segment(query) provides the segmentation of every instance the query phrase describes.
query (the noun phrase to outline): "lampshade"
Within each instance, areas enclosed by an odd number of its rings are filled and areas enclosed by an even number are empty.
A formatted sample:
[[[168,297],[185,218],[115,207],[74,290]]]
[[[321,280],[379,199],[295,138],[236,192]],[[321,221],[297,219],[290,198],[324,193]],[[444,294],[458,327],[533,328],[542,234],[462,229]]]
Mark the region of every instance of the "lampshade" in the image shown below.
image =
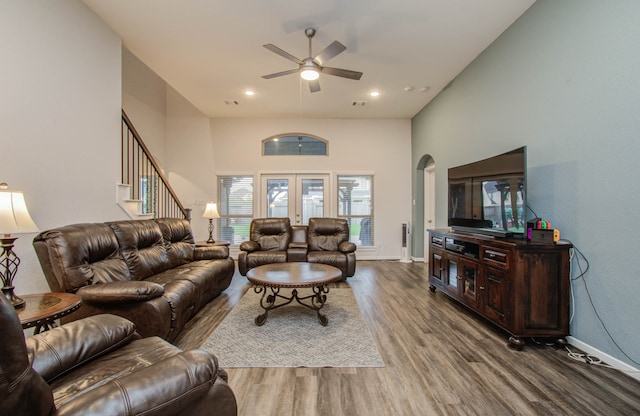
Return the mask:
[[[220,216],[217,209],[217,204],[212,202],[206,203],[206,207],[204,212],[202,216],[205,218],[209,218],[213,219],[216,218],[220,218]]]
[[[31,218],[25,203],[23,193],[18,191],[9,191],[5,189],[0,189],[0,234],[8,234],[31,233],[39,231],[36,225]],[[6,184],[2,184],[3,185],[6,189]]]

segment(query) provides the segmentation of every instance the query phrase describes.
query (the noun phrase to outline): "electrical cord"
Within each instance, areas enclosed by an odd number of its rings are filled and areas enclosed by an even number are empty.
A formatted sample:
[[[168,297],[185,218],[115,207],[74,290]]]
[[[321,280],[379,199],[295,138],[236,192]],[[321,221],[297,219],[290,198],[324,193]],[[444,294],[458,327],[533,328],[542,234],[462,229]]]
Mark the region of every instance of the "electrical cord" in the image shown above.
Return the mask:
[[[571,278],[572,282],[582,279],[587,296],[595,315],[611,341],[624,356],[636,365],[640,365],[640,363],[629,356],[624,349],[620,346],[611,333],[596,308],[586,280],[585,276],[590,266],[589,262],[585,255],[572,243],[574,245],[572,250],[580,256],[576,257],[572,254],[570,257],[571,259],[576,258],[576,263],[581,274]],[[573,293],[573,283],[571,289],[573,310],[575,311],[575,307]],[[587,264],[584,270],[583,270],[580,258]]]
[[[573,247],[570,251],[570,276],[573,276],[573,259],[575,258],[580,273],[575,277],[570,277],[571,305],[571,310],[570,323],[572,322],[575,314],[575,300],[573,282],[582,279],[589,302],[598,320],[611,341],[624,356],[636,365],[640,365],[640,363],[629,356],[624,349],[620,346],[611,333],[598,312],[593,301],[585,276],[590,267],[590,263],[584,254],[569,240],[563,240],[558,241],[558,243],[562,242],[572,244]],[[582,361],[588,364],[601,365],[607,365],[603,363],[596,357],[590,356],[587,354],[577,354],[578,361]],[[538,216],[531,207],[527,205],[527,207],[537,218]],[[584,270],[583,270],[580,258],[587,264]],[[570,358],[575,359],[572,355],[568,348]],[[640,371],[626,371],[624,372],[636,373]],[[576,252],[580,257],[574,256]],[[597,360],[598,364],[594,361]]]
[[[568,357],[573,360],[585,363],[585,364],[602,366],[609,368],[613,368],[611,365],[607,364],[602,361],[597,357],[584,353],[575,352],[571,350],[566,345],[565,348],[568,353]]]

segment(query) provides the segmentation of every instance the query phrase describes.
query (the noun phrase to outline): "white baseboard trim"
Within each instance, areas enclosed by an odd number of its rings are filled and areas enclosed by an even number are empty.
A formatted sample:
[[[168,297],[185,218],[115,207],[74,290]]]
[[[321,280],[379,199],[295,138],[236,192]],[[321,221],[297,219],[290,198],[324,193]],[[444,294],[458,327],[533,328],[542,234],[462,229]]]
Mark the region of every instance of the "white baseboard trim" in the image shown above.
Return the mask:
[[[602,361],[613,367],[613,368],[626,374],[635,379],[640,380],[640,370],[603,352],[592,346],[571,336],[566,337],[569,344],[578,348],[588,354],[598,358]]]

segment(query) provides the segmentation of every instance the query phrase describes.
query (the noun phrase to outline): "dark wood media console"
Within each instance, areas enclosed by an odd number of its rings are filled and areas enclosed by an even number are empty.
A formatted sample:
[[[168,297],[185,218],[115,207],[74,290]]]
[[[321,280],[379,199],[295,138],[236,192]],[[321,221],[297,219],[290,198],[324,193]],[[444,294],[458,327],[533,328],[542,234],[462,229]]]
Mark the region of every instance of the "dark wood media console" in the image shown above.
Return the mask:
[[[545,244],[510,238],[496,238],[474,234],[460,233],[438,230],[430,230],[430,267],[429,280],[431,292],[435,292],[436,288],[511,334],[509,346],[516,349],[522,349],[525,337],[553,338],[555,342],[562,345],[566,344],[565,336],[569,335],[570,275],[570,244]]]

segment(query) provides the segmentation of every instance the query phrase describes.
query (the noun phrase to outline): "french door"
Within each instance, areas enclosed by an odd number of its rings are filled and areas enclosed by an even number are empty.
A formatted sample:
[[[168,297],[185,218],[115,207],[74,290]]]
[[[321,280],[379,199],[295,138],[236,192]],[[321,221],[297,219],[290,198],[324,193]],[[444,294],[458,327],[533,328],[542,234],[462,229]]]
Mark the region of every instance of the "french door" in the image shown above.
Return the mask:
[[[261,175],[261,199],[260,208],[262,217],[289,217],[292,225],[307,225],[310,217],[322,217],[327,215],[329,179],[329,174],[291,174],[289,175]]]

